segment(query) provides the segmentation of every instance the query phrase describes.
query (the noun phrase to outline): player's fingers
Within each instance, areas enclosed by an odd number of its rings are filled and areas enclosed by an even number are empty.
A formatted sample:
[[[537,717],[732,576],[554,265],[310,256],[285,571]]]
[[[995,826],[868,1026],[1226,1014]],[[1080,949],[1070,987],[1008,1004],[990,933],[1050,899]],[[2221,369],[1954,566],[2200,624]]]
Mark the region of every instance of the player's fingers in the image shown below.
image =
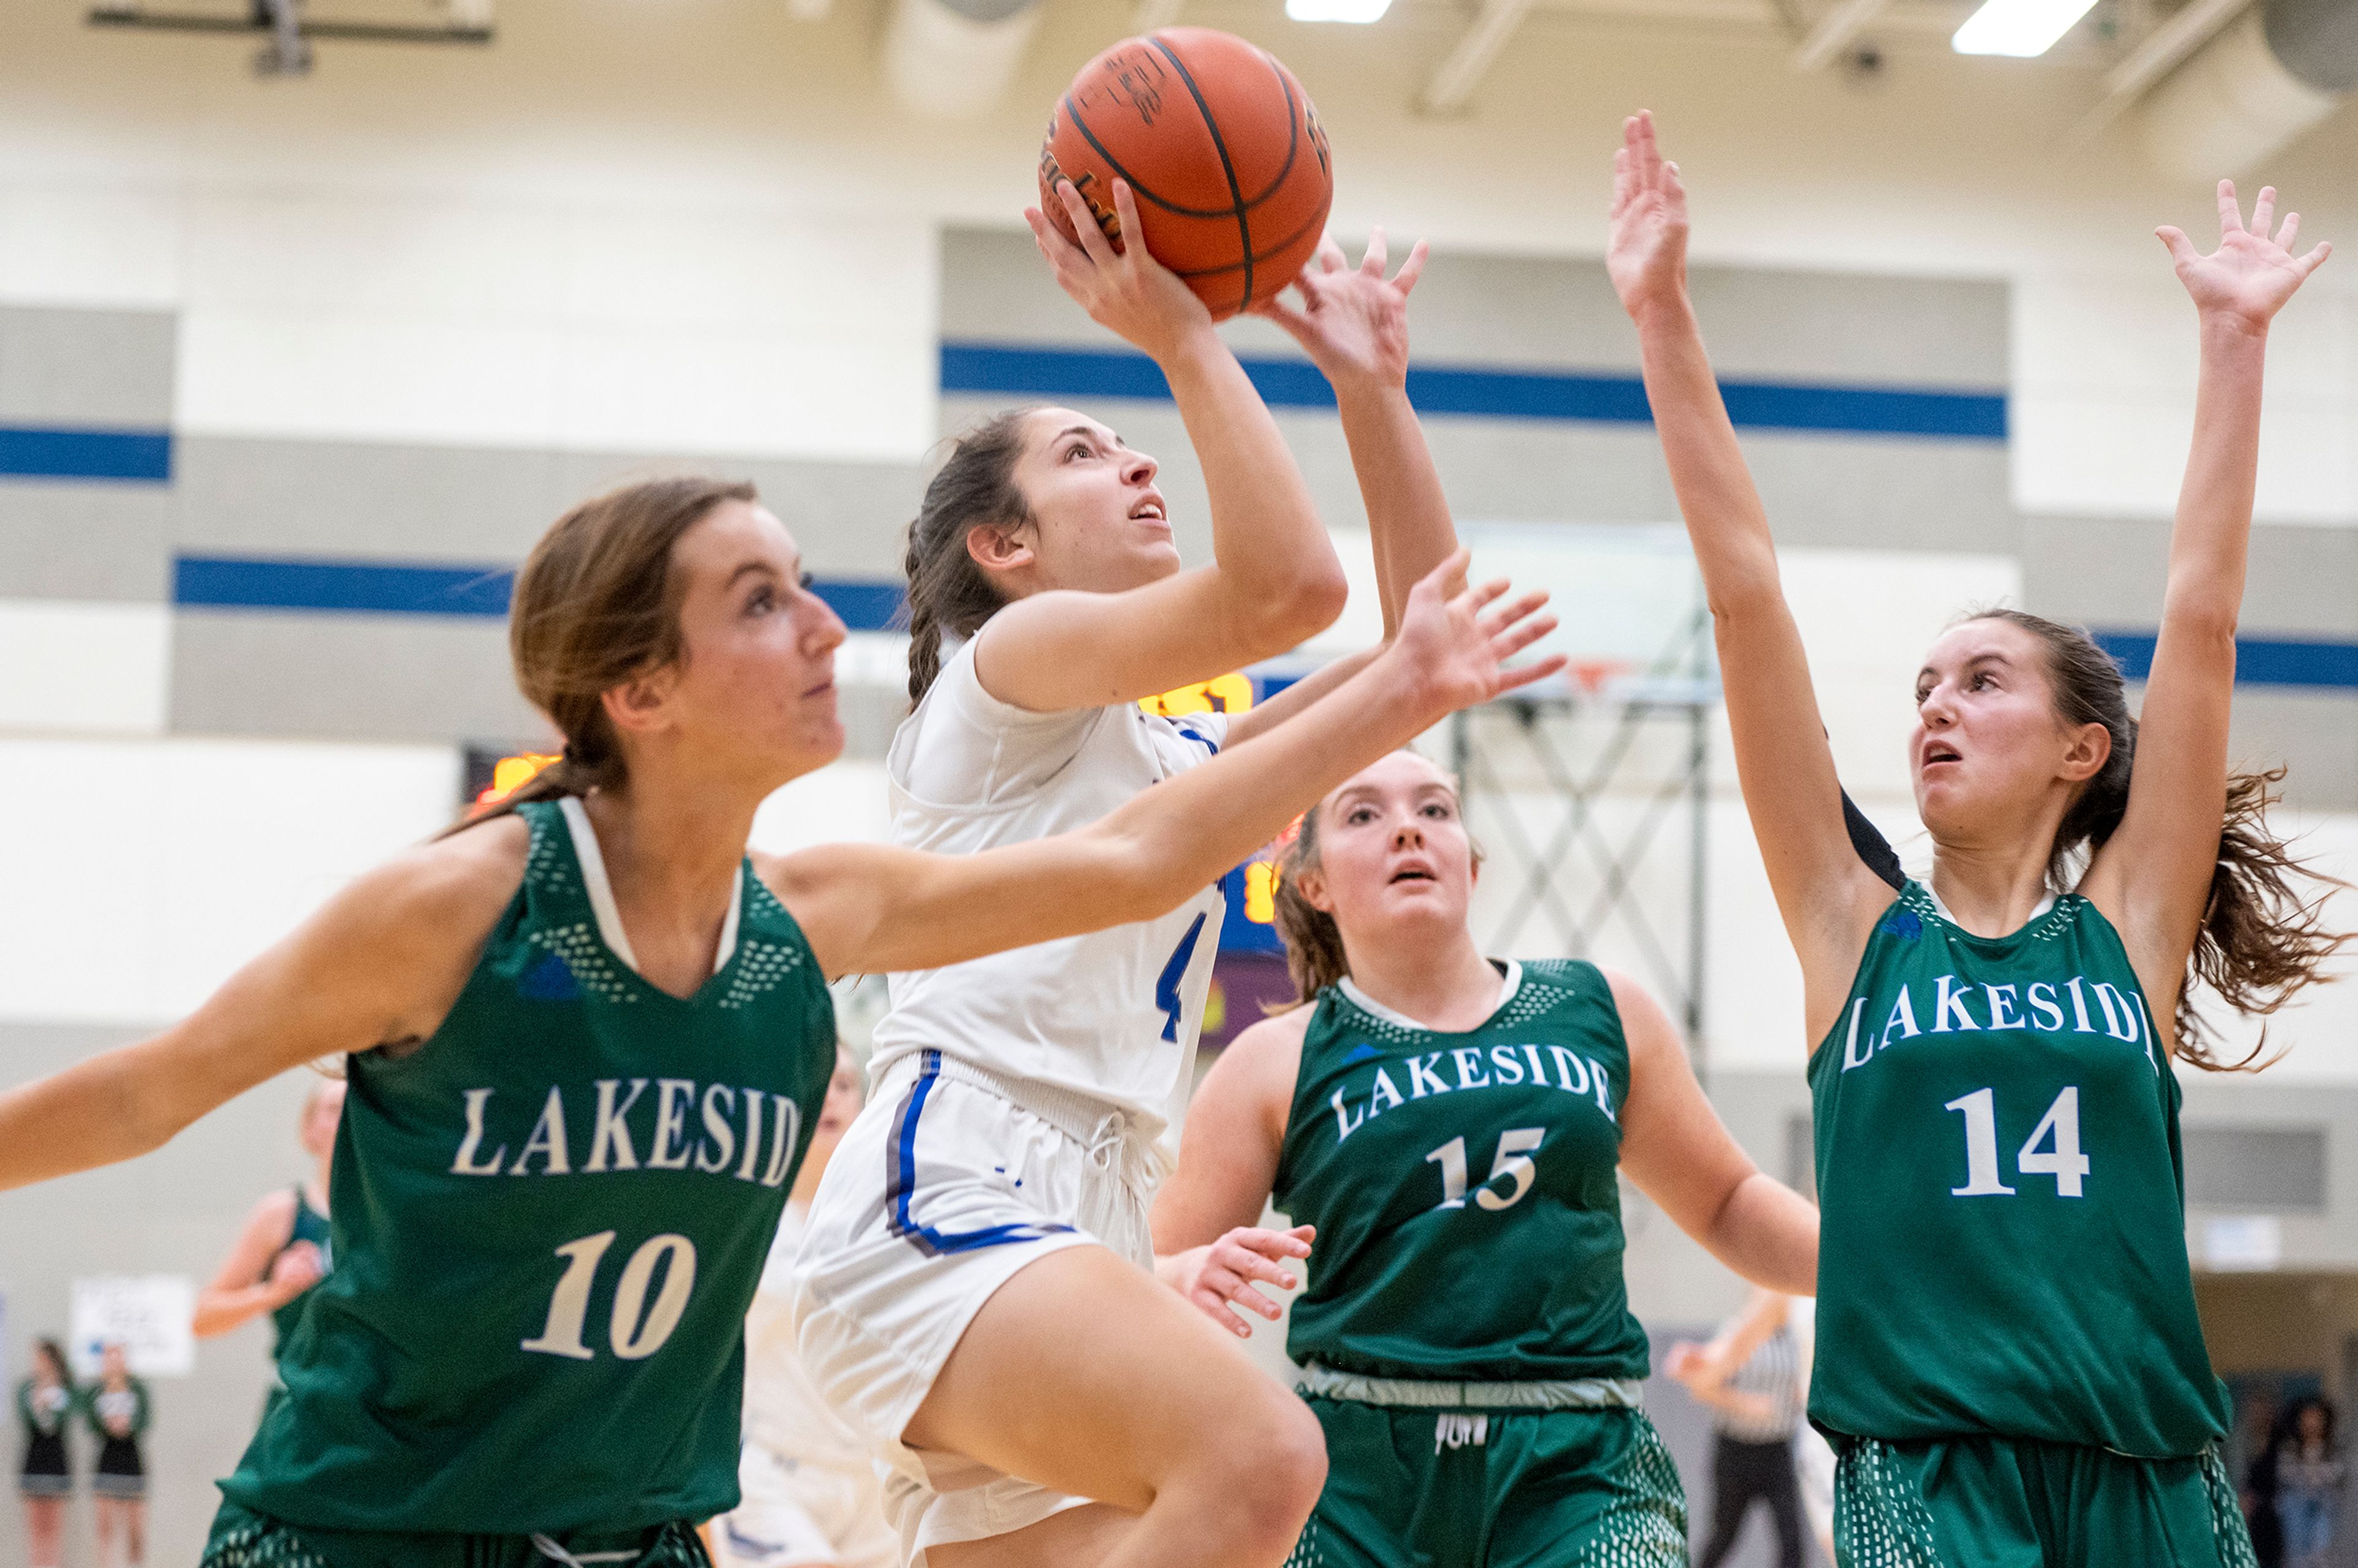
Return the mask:
[[[1371,228],[1359,269],[1362,273],[1380,279],[1384,275],[1388,263],[1388,252],[1384,230],[1379,224]]]
[[[1056,193],[1065,211],[1078,242],[1078,246],[1090,263],[1100,268],[1111,267],[1117,259],[1088,206],[1070,180],[1058,181]]]
[[[1651,112],[1640,110],[1639,117],[1639,156],[1641,176],[1649,185],[1658,182],[1662,162]]]
[[[1406,296],[1413,287],[1424,266],[1429,252],[1427,243],[1421,238],[1412,246],[1409,256],[1402,264],[1392,280],[1401,295]]]
[[[1481,612],[1490,604],[1510,590],[1511,584],[1507,579],[1497,579],[1462,589],[1453,602],[1476,619],[1477,630],[1485,619]]]
[[[1193,1304],[1220,1325],[1240,1337],[1249,1337],[1250,1326],[1228,1309],[1228,1303],[1200,1286],[1192,1296]]]
[[[1440,598],[1445,602],[1454,599],[1462,587],[1466,567],[1470,558],[1470,549],[1461,545],[1455,551],[1436,566],[1413,586],[1411,595],[1424,594]]]
[[[1130,185],[1125,179],[1116,178],[1112,185],[1112,196],[1120,234],[1124,237],[1123,255],[1141,267],[1156,268],[1160,265],[1150,253],[1143,240],[1143,229]]]
[[[1240,1247],[1228,1255],[1218,1258],[1219,1264],[1232,1275],[1244,1281],[1258,1281],[1286,1290],[1293,1288],[1293,1279],[1278,1264],[1268,1258]]]
[[[2197,250],[2187,235],[2175,226],[2164,225],[2157,229],[2157,233],[2169,250],[2175,263],[2181,265],[2190,265],[2200,259]]]
[[[2267,238],[2274,228],[2277,192],[2274,187],[2268,186],[2262,189],[2256,200],[2249,228],[2252,233],[2263,239]]]
[[[1484,630],[1494,633],[1538,611],[1549,601],[1549,592],[1544,589],[1528,590],[1509,602],[1494,607],[1481,618]]]
[[[2332,253],[2333,247],[2329,240],[2318,243],[2309,254],[2298,262],[2302,278],[2306,279],[2328,260]]]
[[[1560,674],[1568,665],[1568,655],[1559,653],[1528,665],[1502,670],[1494,694],[1502,695]]]
[[[1551,613],[1538,615],[1492,637],[1491,647],[1495,659],[1501,663],[1552,633],[1559,624],[1559,618]]]
[[[2219,183],[2217,196],[2219,217],[2223,234],[2244,231],[2244,227],[2234,182],[2230,179],[2222,179]]]
[[[1346,270],[1348,265],[1347,254],[1330,233],[1322,238],[1314,257],[1322,272],[1332,273]]]
[[[1305,1257],[1309,1250],[1308,1243],[1293,1232],[1271,1230],[1260,1227],[1239,1227],[1222,1238],[1223,1242],[1234,1245],[1248,1253],[1269,1258]]]
[[[1307,312],[1285,300],[1282,295],[1272,297],[1250,309],[1248,313],[1264,317],[1298,338],[1311,330],[1311,318]]]
[[[2287,214],[2276,237],[2276,243],[2289,254],[2299,234],[2301,216],[2297,211]]]

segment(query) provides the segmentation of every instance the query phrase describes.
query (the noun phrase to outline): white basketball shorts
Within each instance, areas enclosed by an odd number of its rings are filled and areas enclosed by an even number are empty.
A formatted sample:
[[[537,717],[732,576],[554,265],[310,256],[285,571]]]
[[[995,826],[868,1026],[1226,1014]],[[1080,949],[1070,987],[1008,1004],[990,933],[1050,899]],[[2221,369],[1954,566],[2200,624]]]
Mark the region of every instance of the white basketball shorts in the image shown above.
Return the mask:
[[[1147,1214],[1158,1155],[1120,1110],[1066,1091],[1007,1079],[930,1049],[892,1062],[833,1157],[814,1201],[794,1277],[800,1353],[814,1382],[836,1411],[869,1438],[884,1480],[884,1508],[911,1568],[923,1568],[928,1546],[1006,1535],[1085,1502],[956,1455],[908,1448],[900,1438],[973,1318],[993,1293],[1020,1270],[1063,1247],[1101,1245],[1151,1271],[1153,1258]]]
[[[713,1522],[712,1537],[717,1568],[800,1568],[823,1564],[832,1568],[895,1568],[900,1560],[899,1541],[884,1520],[880,1480],[865,1452],[851,1454],[832,1464],[782,1456],[758,1443],[747,1443],[740,1458],[741,1504]]]

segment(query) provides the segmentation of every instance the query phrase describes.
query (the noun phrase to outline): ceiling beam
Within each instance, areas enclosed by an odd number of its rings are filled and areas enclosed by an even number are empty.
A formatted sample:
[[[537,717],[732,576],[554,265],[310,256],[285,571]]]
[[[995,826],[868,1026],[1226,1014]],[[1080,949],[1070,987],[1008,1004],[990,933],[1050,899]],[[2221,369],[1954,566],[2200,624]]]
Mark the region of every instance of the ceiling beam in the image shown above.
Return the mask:
[[[2105,77],[2104,96],[2072,130],[2075,143],[2093,137],[2135,103],[2149,89],[2193,54],[2249,7],[2254,0],[2192,0],[2146,37],[2140,45]]]
[[[1841,0],[1813,26],[1797,50],[1792,62],[1795,70],[1812,71],[1823,68],[1844,51],[1886,10],[1888,0]]]
[[[1531,8],[1531,0],[1482,0],[1475,18],[1428,81],[1417,106],[1425,113],[1441,116],[1463,112],[1485,71]]]

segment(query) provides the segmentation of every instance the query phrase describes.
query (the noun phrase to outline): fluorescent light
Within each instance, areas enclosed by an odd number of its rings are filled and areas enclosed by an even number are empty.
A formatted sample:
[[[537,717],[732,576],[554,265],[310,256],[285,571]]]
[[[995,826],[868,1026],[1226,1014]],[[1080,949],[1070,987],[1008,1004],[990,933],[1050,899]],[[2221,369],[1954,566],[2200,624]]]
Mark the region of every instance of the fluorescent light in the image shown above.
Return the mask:
[[[1290,19],[1306,22],[1332,22],[1367,24],[1379,20],[1388,9],[1391,0],[1286,0],[1285,11]]]
[[[2029,58],[2044,54],[2093,7],[2094,0],[1986,0],[1952,37],[1952,49],[1958,53]]]

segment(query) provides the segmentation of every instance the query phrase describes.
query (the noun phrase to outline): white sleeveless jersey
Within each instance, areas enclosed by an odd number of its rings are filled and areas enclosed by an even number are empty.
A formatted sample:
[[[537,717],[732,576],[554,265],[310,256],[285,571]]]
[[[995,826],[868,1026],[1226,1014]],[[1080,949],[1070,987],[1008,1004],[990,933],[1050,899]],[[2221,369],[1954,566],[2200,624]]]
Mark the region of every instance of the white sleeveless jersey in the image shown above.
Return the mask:
[[[1010,951],[939,969],[897,973],[889,978],[890,1010],[875,1030],[871,1082],[896,1057],[934,1048],[988,1070],[1087,1096],[1131,1116],[1141,1137],[1156,1138],[1184,1108],[1226,904],[1217,883],[1163,918]],[[1203,713],[1176,720],[1147,715],[1135,704],[1036,714],[993,698],[979,682],[970,639],[951,654],[923,701],[898,729],[888,753],[894,842],[930,852],[969,853],[1087,827],[1151,785],[1210,759],[1227,737],[1227,717]]]
[[[806,1372],[798,1350],[791,1278],[795,1256],[807,1224],[806,1206],[790,1201],[783,1216],[745,1323],[745,1365],[742,1421],[744,1437],[783,1459],[865,1470],[867,1453],[865,1442],[822,1397]]]

